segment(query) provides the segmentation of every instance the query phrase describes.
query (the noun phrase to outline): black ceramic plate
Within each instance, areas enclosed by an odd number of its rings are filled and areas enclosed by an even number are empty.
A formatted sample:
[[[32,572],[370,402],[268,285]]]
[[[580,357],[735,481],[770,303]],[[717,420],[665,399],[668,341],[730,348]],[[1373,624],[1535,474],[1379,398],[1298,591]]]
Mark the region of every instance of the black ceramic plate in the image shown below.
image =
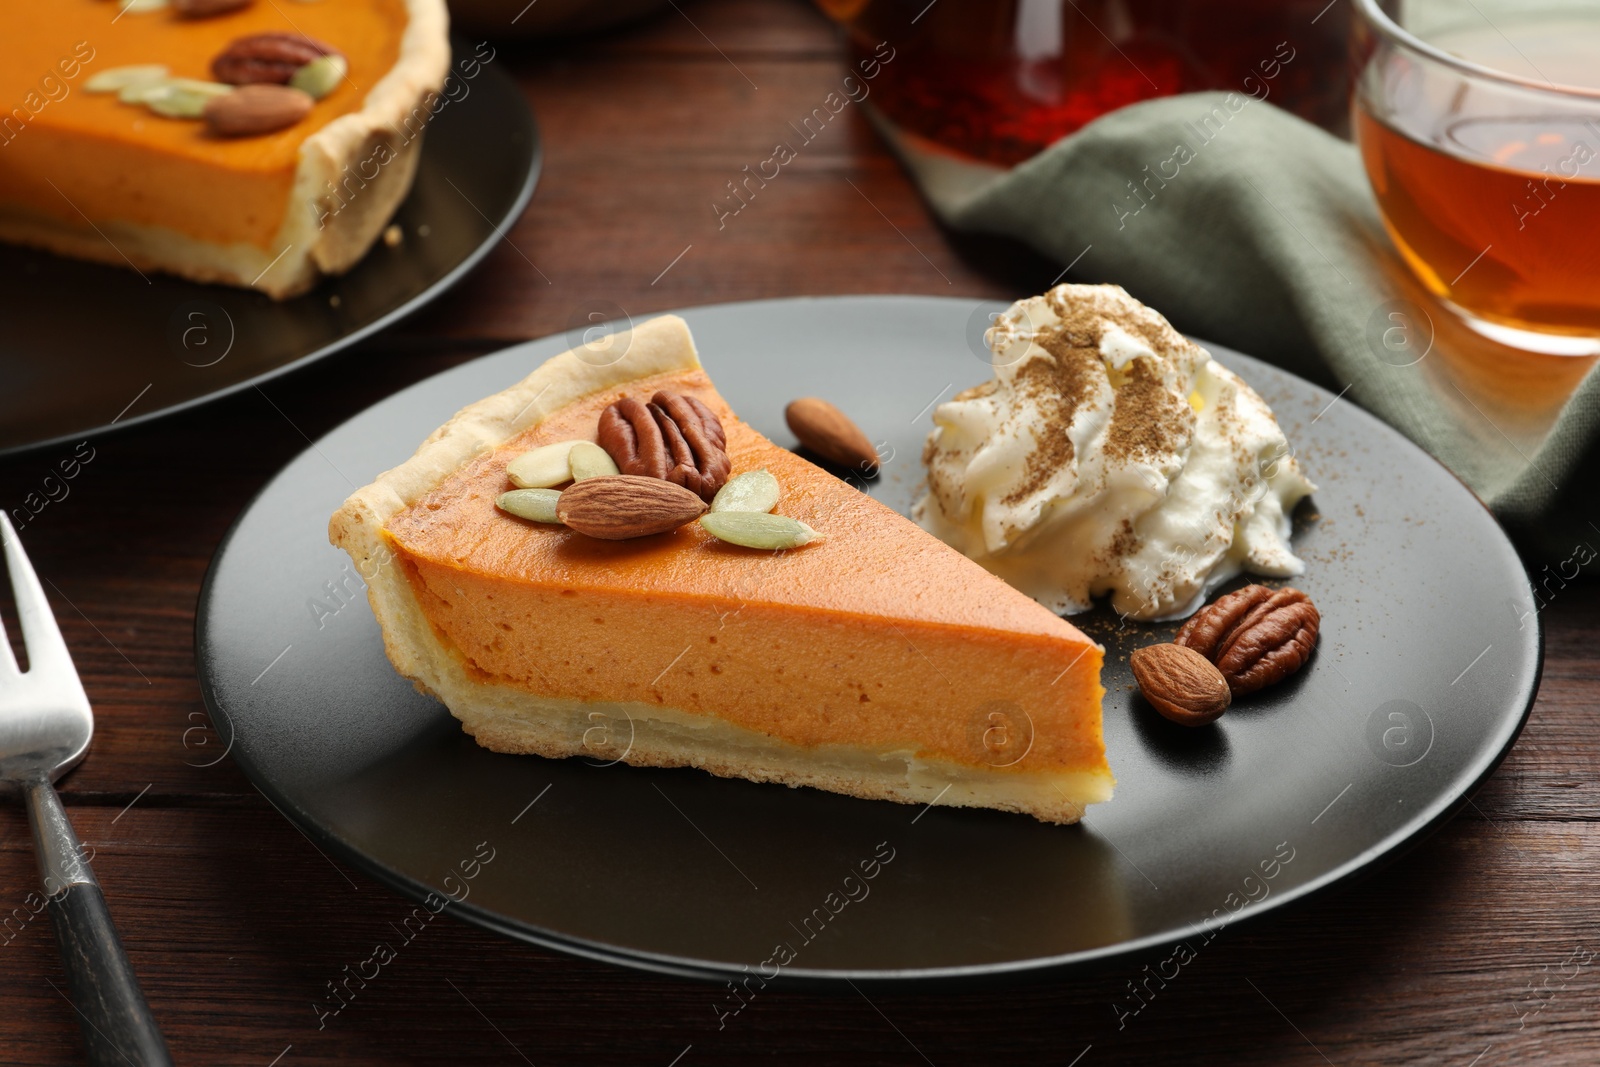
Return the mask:
[[[346,347],[423,306],[449,288],[499,241],[525,208],[537,178],[541,156],[536,125],[517,85],[491,62],[467,80],[458,67],[448,87],[447,101],[428,126],[414,187],[394,218],[404,237],[394,249],[380,241],[346,276],[326,280],[301,297],[278,303],[257,292],[211,285],[58,257],[35,250],[0,244],[0,274],[7,291],[4,331],[0,331],[0,454],[144,421],[249,386]],[[472,54],[457,43],[457,55]]]
[[[393,673],[356,575],[326,539],[327,518],[350,491],[401,460],[459,407],[503,388],[569,345],[559,336],[480,359],[398,393],[330,433],[271,482],[239,520],[215,560],[199,605],[199,667],[216,734],[191,738],[194,763],[216,761],[226,747],[264,793],[323,849],[415,898],[448,894],[459,917],[545,946],[630,965],[704,976],[765,967],[804,979],[907,980],[1065,967],[1131,952],[1168,954],[1178,938],[1197,948],[1236,915],[1256,915],[1340,881],[1391,855],[1446,819],[1493,769],[1515,739],[1535,695],[1542,647],[1527,580],[1513,548],[1477,500],[1437,463],[1353,404],[1251,358],[1212,349],[1269,399],[1319,490],[1297,525],[1305,588],[1323,610],[1322,643],[1310,666],[1292,681],[1241,704],[1210,729],[1186,730],[1157,717],[1133,691],[1125,657],[1132,648],[1171,637],[1172,626],[1124,624],[1103,611],[1076,620],[1107,646],[1105,735],[1118,789],[1074,828],[991,812],[912,807],[715,778],[694,770],[653,770],[498,755],[477,748],[445,710]],[[920,483],[919,453],[934,402],[991,375],[975,341],[992,306],[939,298],[861,297],[734,304],[685,312],[709,370],[736,411],[778,442],[790,441],[781,410],[796,395],[836,396],[893,455],[871,493],[905,511]]]

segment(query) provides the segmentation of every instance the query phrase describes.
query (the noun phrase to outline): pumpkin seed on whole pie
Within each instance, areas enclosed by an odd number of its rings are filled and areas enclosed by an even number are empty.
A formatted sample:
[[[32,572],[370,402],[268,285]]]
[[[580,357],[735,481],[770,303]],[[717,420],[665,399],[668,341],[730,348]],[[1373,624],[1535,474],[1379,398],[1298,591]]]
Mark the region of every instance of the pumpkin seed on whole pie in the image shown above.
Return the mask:
[[[210,97],[183,90],[173,90],[167,94],[146,101],[146,106],[153,112],[167,118],[184,119],[196,119],[200,118]]]
[[[169,78],[164,77],[154,80],[132,82],[117,90],[118,98],[121,102],[131,104],[144,104],[147,100],[170,92]]]
[[[746,511],[713,511],[701,517],[699,521],[704,529],[719,540],[744,547],[776,551],[790,549],[821,540],[823,536],[804,523],[786,516]]]
[[[348,72],[348,60],[342,55],[334,53],[321,56],[300,67],[289,79],[289,86],[305,92],[316,100],[321,100],[339,86]]]
[[[121,13],[142,13],[164,9],[169,5],[169,0],[124,0],[121,6]]]
[[[569,464],[573,482],[582,481],[589,478],[615,476],[621,473],[617,465],[599,444],[587,441],[580,441],[572,446],[569,456]]]
[[[181,77],[171,77],[163,80],[165,84],[177,89],[194,92],[211,97],[225,95],[237,90],[235,86],[215,81]]]
[[[776,477],[764,468],[737,475],[729,480],[716,494],[711,504],[712,512],[733,512],[764,513],[772,511],[780,498],[781,488]]]
[[[232,87],[221,87],[221,92],[199,87],[209,83],[196,83],[192,86],[179,84],[175,80],[160,84],[160,91],[144,97],[141,102],[152,111],[167,118],[197,119],[201,117],[207,103],[216,97],[232,91]]]
[[[555,509],[561,492],[550,488],[515,489],[502,494],[496,499],[496,507],[519,518],[542,523],[561,524]]]
[[[155,112],[169,118],[199,118],[207,102],[216,97],[232,92],[232,86],[195,79],[165,77],[152,81],[133,82],[118,91],[118,98],[125,103],[143,105]]]
[[[151,84],[166,79],[169,73],[168,67],[157,64],[142,64],[112,68],[99,72],[87,80],[82,88],[88,93],[102,93],[119,92],[132,86]]]
[[[550,488],[572,480],[569,456],[573,447],[581,442],[575,439],[538,447],[517,457],[508,464],[506,472],[512,483],[520,488]]]

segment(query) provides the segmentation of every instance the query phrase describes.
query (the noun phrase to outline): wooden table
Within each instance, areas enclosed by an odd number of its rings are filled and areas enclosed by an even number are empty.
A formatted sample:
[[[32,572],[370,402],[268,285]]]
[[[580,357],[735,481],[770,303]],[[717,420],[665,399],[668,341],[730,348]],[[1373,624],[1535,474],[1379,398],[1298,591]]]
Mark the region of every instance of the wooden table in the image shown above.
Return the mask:
[[[887,1064],[1184,1062],[1306,1064],[1600,1063],[1600,965],[1571,963],[1600,950],[1595,705],[1600,693],[1600,602],[1593,586],[1568,586],[1545,610],[1549,649],[1541,696],[1521,742],[1467,811],[1397,864],[1286,914],[1228,930],[1120,1030],[1114,1008],[1141,965],[978,995],[765,994],[719,1032],[713,1008],[721,989],[556,956],[452,921],[431,925],[321,1030],[313,1006],[346,967],[365,959],[409,906],[367,878],[330,861],[262,799],[227,759],[215,765],[192,653],[193,610],[204,569],[228,525],[262,483],[317,435],[396,389],[490,349],[565,329],[573,316],[611,301],[633,316],[705,302],[802,294],[905,292],[1010,298],[1043,289],[1059,269],[1013,249],[951,244],[856,110],[848,110],[720,231],[712,206],[744,166],[767,158],[789,121],[815,107],[845,73],[831,27],[799,0],[762,4],[706,0],[609,39],[548,48],[501,48],[543,124],[547,167],[530,211],[472,277],[426,312],[357,350],[234,399],[93,443],[94,461],[26,532],[36,567],[57,586],[52,600],[99,718],[93,751],[64,789],[147,993],[180,1064],[699,1064],[765,1062]],[[22,810],[0,808],[0,1062],[26,1064],[78,1063],[81,1048],[48,921],[26,906],[36,878]],[[0,505],[31,492],[57,457],[50,451],[0,462]]]

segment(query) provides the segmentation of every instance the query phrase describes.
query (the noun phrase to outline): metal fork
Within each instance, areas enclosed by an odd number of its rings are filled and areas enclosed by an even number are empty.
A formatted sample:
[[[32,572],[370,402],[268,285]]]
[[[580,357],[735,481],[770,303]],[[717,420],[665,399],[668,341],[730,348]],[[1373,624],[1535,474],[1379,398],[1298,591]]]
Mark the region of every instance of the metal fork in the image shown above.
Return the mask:
[[[37,577],[4,511],[0,511],[0,533],[30,667],[22,673],[0,626],[0,788],[19,791],[26,797],[41,877],[67,975],[68,999],[79,1014],[91,1066],[171,1067],[170,1056],[116,933],[102,892],[52,782],[75,766],[86,753],[94,727],[91,707]]]

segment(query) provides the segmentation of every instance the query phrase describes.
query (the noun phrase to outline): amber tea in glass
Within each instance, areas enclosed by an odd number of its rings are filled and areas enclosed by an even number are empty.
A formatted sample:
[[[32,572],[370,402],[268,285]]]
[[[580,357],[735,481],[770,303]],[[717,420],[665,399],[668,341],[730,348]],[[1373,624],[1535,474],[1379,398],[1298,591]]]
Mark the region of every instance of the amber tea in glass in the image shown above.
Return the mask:
[[[1362,22],[1358,37],[1354,129],[1384,223],[1401,255],[1422,283],[1479,332],[1512,347],[1558,355],[1600,354],[1600,4],[1543,7],[1537,2],[1491,4],[1485,0],[1433,0],[1426,18],[1390,17],[1372,0],[1357,0]]]

